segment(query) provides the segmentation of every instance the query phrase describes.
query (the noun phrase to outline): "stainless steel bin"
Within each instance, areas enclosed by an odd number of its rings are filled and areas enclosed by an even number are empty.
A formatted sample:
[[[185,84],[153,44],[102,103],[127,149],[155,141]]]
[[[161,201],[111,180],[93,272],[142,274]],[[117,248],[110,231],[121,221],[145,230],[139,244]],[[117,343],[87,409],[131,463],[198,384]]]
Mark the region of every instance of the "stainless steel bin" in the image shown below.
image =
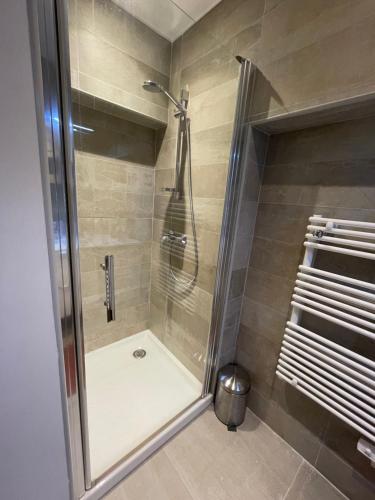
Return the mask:
[[[230,431],[236,431],[238,426],[242,424],[244,420],[246,408],[247,398],[251,387],[249,375],[242,367],[236,364],[228,364],[219,371],[218,375],[214,407],[216,415],[221,422],[225,424]]]

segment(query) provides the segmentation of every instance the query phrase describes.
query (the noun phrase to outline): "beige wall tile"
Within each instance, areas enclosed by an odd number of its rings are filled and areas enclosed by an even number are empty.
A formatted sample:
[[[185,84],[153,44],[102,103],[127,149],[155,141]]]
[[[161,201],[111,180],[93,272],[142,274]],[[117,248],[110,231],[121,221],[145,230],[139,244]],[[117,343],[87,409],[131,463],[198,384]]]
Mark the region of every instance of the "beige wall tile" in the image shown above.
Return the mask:
[[[241,0],[224,0],[217,5],[208,15],[203,18],[191,28],[183,35],[183,56],[185,65],[188,65],[204,55],[211,50],[221,45],[248,26],[253,24],[262,16],[264,9],[264,0],[245,1]]]
[[[104,256],[108,254],[114,255],[115,263],[122,269],[132,268],[134,266],[149,266],[151,258],[151,242],[146,242],[142,243],[133,243],[129,245],[125,245],[88,247],[80,247],[80,254],[81,272],[97,271],[104,260]]]
[[[216,198],[224,200],[227,183],[228,167],[228,163],[219,163],[217,164],[196,166],[192,164],[192,174],[193,196],[200,198]],[[188,184],[185,179],[185,193],[188,193]]]
[[[168,112],[166,107],[152,102],[146,99],[145,96],[140,97],[135,95],[128,91],[113,86],[104,81],[99,79],[94,76],[79,72],[78,78],[79,84],[77,88],[81,91],[119,106],[121,106],[136,113],[139,113],[163,123],[167,123],[168,119]]]
[[[167,100],[160,94],[147,93],[142,88],[143,81],[147,79],[155,79],[167,87],[170,69],[171,43],[108,0],[71,0],[69,7],[69,26],[71,45],[71,68],[78,73],[79,77],[74,79],[74,87],[99,97],[162,121],[166,121]]]
[[[84,303],[83,310],[85,345],[86,351],[92,350],[140,331],[149,326],[150,310],[150,277],[153,198],[154,175],[153,170],[145,166],[111,159],[101,156],[76,152],[77,189],[79,218],[81,277],[82,294]],[[100,267],[106,254],[114,254],[116,302],[116,321],[108,324],[106,320],[106,312],[103,304],[105,296],[104,274]]]
[[[373,50],[373,39],[371,35],[374,29],[375,15],[369,2],[360,2],[355,6],[350,2],[321,2],[326,5],[320,11],[308,1],[298,2],[298,8],[293,9],[297,2],[291,1],[282,2],[264,18],[261,45],[255,61],[264,76],[257,79],[253,104],[252,116],[257,117],[286,112],[374,91],[375,85],[374,75],[370,68],[368,59]],[[281,35],[275,38],[275,26]]]
[[[122,244],[138,243],[151,240],[152,232],[152,219],[146,219],[112,218],[80,218],[79,223],[80,241],[82,247],[103,245],[107,246],[111,245]]]
[[[162,169],[175,168],[176,162],[176,137],[167,138],[162,142],[161,147],[156,160],[156,169]]]
[[[232,136],[232,124],[228,124],[195,133],[193,124],[192,127],[192,135],[191,139],[192,147],[192,164],[196,166],[201,165],[205,165],[221,163],[228,163],[229,157],[230,147]]]
[[[325,216],[357,220],[367,220],[374,217],[375,201],[374,190],[375,178],[373,142],[369,136],[372,119],[363,119],[277,135],[271,137],[255,230],[255,238],[249,266],[241,316],[241,326],[238,345],[238,359],[252,374],[254,395],[249,404],[280,434],[311,462],[316,463],[321,447],[333,445],[351,470],[356,469],[356,478],[349,481],[354,490],[348,489],[348,482],[334,474],[336,485],[344,491],[357,490],[357,484],[364,484],[369,469],[362,463],[351,461],[356,438],[349,454],[345,445],[352,438],[349,429],[343,430],[338,441],[335,437],[335,425],[328,427],[329,420],[324,409],[302,396],[275,377],[275,364],[290,311],[289,304],[294,284],[297,268],[303,257],[303,243],[308,217],[315,213]],[[368,280],[374,272],[365,266],[365,259],[358,264],[344,256],[318,255],[315,265],[319,268]],[[314,316],[304,315],[301,325],[354,348],[349,331],[344,338],[334,325],[324,321],[318,322]],[[341,457],[331,464],[321,464],[320,472],[330,474],[335,463],[338,467]],[[355,347],[368,356],[369,346]],[[306,494],[314,490],[314,486],[306,483]],[[352,498],[362,498],[359,493]]]
[[[192,129],[194,132],[215,127],[219,125],[233,123],[237,95],[238,83],[238,74],[235,78],[219,85],[214,86],[196,96],[192,89],[191,99],[189,105],[189,115],[191,119]],[[237,70],[240,68],[238,64]]]
[[[232,46],[220,46],[193,63],[189,66],[185,66],[181,73],[181,87],[188,86],[190,92],[193,97],[198,96],[200,93],[205,92],[225,82],[238,78],[239,70],[239,65],[233,56]]]
[[[160,82],[163,86],[168,87],[168,77],[125,53],[104,41],[97,38],[90,32],[82,30],[79,36],[79,68],[80,72],[94,77],[115,87],[119,88],[139,97],[159,105],[166,107],[167,103],[166,97],[162,94],[156,93],[145,92],[141,84],[147,79],[152,79]]]
[[[175,168],[168,168],[166,169],[159,169],[155,171],[155,195],[165,193],[164,189],[170,187],[168,188],[173,188],[175,185]]]
[[[100,38],[160,72],[168,76],[170,71],[171,47],[171,43],[109,0],[94,0],[95,23],[94,32],[96,36]]]

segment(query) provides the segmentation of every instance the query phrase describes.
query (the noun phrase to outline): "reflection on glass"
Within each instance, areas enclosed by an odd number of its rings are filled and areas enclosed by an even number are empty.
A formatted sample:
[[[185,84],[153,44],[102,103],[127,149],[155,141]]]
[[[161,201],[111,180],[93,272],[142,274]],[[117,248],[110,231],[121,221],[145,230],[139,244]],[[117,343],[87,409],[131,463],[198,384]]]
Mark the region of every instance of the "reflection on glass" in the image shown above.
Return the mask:
[[[194,23],[170,1],[134,2],[125,0],[89,2],[77,0],[71,2],[69,20],[77,197],[78,207],[83,320],[86,364],[88,420],[92,478],[96,478],[128,454],[201,396],[205,368],[222,212],[239,64],[232,58],[227,71],[216,80],[217,67],[203,66],[195,44],[177,37]],[[116,305],[115,320],[107,322],[108,292],[112,286]],[[221,110],[216,105],[220,96],[215,89],[224,84],[229,97]],[[106,256],[113,256],[114,272],[110,283],[104,265]]]

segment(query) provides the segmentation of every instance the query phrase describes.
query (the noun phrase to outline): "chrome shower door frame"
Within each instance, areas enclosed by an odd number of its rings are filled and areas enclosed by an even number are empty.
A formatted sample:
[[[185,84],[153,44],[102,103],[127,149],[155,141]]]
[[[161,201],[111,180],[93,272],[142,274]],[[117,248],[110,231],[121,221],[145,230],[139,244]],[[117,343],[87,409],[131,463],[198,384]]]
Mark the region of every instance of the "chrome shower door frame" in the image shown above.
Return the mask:
[[[50,259],[52,268],[55,316],[60,328],[58,342],[62,391],[62,401],[65,412],[65,430],[72,499],[79,499],[91,485],[89,453],[85,377],[85,369],[81,305],[78,236],[76,205],[73,136],[71,114],[69,56],[66,3],[58,0],[29,0],[28,5],[34,76],[37,92],[36,100],[39,130],[41,156],[44,160],[41,165],[48,225]]]
[[[223,335],[224,326],[229,298],[232,265],[234,253],[236,228],[238,223],[241,198],[241,188],[244,182],[246,164],[242,162],[246,145],[246,140],[244,127],[249,111],[252,98],[256,72],[256,66],[249,60],[238,55],[236,58],[240,65],[240,70],[232,137],[229,160],[228,174],[220,238],[212,311],[208,347],[207,358],[203,390],[203,396],[215,392],[216,378],[219,362],[220,347]]]

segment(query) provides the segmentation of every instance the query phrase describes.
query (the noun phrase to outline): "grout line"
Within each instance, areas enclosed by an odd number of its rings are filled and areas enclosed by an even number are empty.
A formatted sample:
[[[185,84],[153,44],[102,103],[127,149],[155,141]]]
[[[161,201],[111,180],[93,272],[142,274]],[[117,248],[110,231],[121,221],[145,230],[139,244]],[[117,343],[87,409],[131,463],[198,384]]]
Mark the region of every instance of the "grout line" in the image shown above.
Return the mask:
[[[151,303],[152,277],[152,266],[154,249],[151,243],[150,254],[150,267],[149,290],[148,297],[149,307],[149,311],[148,324],[151,329]],[[155,197],[156,175],[156,170],[154,167],[153,172],[153,190],[152,194],[153,198],[152,207],[151,230],[151,242],[155,241],[154,240],[154,233],[155,205]]]
[[[283,500],[285,500],[287,497],[294,484],[299,473],[303,466],[306,461],[302,457],[302,460],[298,467],[294,476],[284,496],[283,495]]]
[[[243,299],[245,298],[250,302],[272,312],[275,314],[283,317],[288,314],[288,311],[284,312],[281,312],[270,305],[266,303],[255,300],[252,298],[244,294]],[[240,324],[244,325],[246,327],[252,329],[247,324],[241,321]]]
[[[313,465],[309,462],[292,446],[281,436],[274,430],[270,426],[248,407],[246,407],[246,411],[250,412],[254,417],[266,427],[270,430],[270,432],[274,435],[280,440],[290,449],[297,455],[302,459],[302,463],[304,462],[307,464],[328,483],[336,490],[342,495],[343,499],[351,500],[325,476]],[[284,498],[283,500],[285,500],[285,496]]]
[[[78,71],[79,75],[84,76],[101,83],[105,84],[106,87],[109,87],[117,90],[128,96],[134,97],[148,104],[149,105],[154,106],[165,112],[169,111],[167,107],[150,100],[148,100],[140,96],[125,89],[92,75],[79,70]],[[139,111],[120,103],[113,101],[109,101],[108,98],[104,98],[97,95],[94,95],[87,91],[81,88],[77,89],[77,90],[88,94],[99,99],[105,100],[110,102],[115,105],[126,108],[127,110],[132,111],[138,112],[140,114],[145,115],[145,113]],[[167,124],[159,118],[148,114],[146,116],[164,124]]]
[[[327,420],[325,424],[325,427],[320,440],[319,439],[320,444],[314,463],[314,467],[318,462],[318,460],[321,452],[323,448],[323,444],[326,442],[326,438],[329,431],[330,424],[333,417],[333,415],[332,414],[328,414],[328,416]]]
[[[367,212],[372,213],[374,212],[374,208],[354,207],[350,207],[342,205],[324,205],[320,204],[316,205],[312,205],[311,203],[303,204],[305,203],[286,203],[282,201],[277,201],[273,202],[267,201],[260,201],[260,204],[265,205],[272,205],[276,206],[278,205],[282,206],[295,207],[311,208],[316,211],[321,209],[334,211],[335,210],[347,210]]]
[[[265,167],[265,163],[267,159],[269,144],[269,138],[267,138],[267,143],[265,149],[264,160],[262,164],[262,174],[259,180],[259,186],[257,199],[256,212],[254,215],[254,223],[249,248],[249,252],[247,260],[245,276],[244,285],[241,298],[241,304],[239,312],[239,319],[236,337],[235,354],[237,358],[237,353],[238,341],[240,333],[241,321],[244,304],[244,299],[247,286],[247,282],[251,260],[253,249],[256,228],[259,208],[263,183],[264,171]],[[246,181],[246,176],[243,180]]]
[[[77,158],[82,157],[94,162],[100,161],[101,162],[111,164],[111,165],[116,164],[117,167],[121,169],[127,168],[136,169],[145,169],[149,172],[156,170],[154,165],[147,165],[135,162],[130,162],[129,160],[125,160],[113,157],[104,156],[96,153],[91,153],[84,151],[75,148],[75,152],[76,162],[77,164]],[[95,165],[89,165],[88,167],[90,170],[95,168],[98,165],[94,164]]]
[[[176,4],[174,0],[170,0],[170,1],[177,9],[178,10],[188,17],[193,23],[193,24],[188,27],[186,31],[196,22],[198,21],[192,17],[191,16],[187,11],[183,9],[180,5]],[[173,43],[172,41],[171,43]]]
[[[79,36],[82,31],[86,31],[99,40],[103,42],[132,58],[135,60],[140,62],[166,77],[168,77],[168,75],[155,66],[146,63],[135,56],[131,54],[123,48],[117,45],[112,42],[107,38],[99,33],[98,32],[99,25],[98,25],[95,1],[91,0],[92,4],[92,18],[93,24],[92,28],[80,26],[80,20],[78,16],[78,9],[77,7],[76,20],[77,24],[76,29],[79,39]],[[126,14],[124,15],[131,17],[148,28],[148,30],[154,34],[156,34],[164,40],[168,42],[171,48],[172,42],[143,22],[135,16],[118,5],[116,6]]]
[[[254,238],[257,239],[269,242],[277,243],[278,244],[282,244],[289,248],[296,247],[300,248],[302,243],[304,242],[304,238],[301,242],[294,242],[296,243],[291,242],[287,242],[276,238],[271,238],[264,236],[260,236],[256,234],[254,234]]]
[[[333,487],[343,498],[343,499],[350,500],[340,489],[325,476],[324,475],[322,472],[309,462],[305,460],[307,464],[313,468],[315,472],[319,475]],[[322,441],[318,454],[319,455],[321,450],[323,447],[323,443]],[[341,461],[345,462],[346,463],[341,457],[339,457]],[[318,461],[314,462],[317,463],[317,462]]]

